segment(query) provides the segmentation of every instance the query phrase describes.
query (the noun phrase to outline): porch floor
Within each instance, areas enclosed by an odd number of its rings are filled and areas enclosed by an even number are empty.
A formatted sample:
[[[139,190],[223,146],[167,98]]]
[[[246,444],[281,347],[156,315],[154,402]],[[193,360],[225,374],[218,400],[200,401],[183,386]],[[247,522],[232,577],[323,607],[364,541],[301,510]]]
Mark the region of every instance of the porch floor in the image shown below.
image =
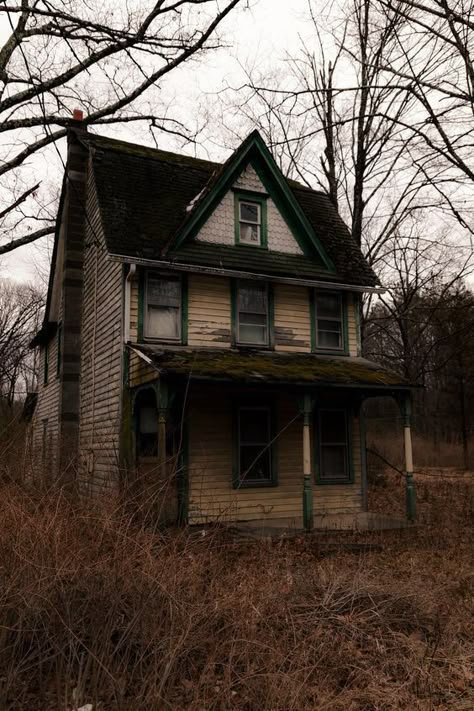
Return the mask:
[[[360,512],[352,514],[338,514],[314,515],[314,531],[379,531],[411,528],[415,525],[404,519],[389,516],[374,512]],[[238,531],[243,535],[247,535],[251,538],[286,536],[305,532],[301,526],[296,526],[294,520],[276,519],[268,519],[264,521],[234,522],[231,529]]]

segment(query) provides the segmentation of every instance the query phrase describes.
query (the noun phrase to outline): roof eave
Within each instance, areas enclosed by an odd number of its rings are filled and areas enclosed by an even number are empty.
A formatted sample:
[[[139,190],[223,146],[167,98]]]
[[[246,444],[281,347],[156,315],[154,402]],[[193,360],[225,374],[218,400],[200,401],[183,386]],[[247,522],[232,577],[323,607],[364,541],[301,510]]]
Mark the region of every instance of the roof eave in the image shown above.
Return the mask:
[[[386,287],[371,285],[352,284],[342,281],[320,280],[287,276],[281,276],[277,274],[247,272],[242,270],[230,269],[191,264],[179,263],[166,259],[159,260],[109,253],[108,258],[112,261],[158,269],[219,275],[234,278],[262,281],[272,281],[278,283],[290,284],[326,289],[335,289],[352,292],[381,294],[386,292]]]

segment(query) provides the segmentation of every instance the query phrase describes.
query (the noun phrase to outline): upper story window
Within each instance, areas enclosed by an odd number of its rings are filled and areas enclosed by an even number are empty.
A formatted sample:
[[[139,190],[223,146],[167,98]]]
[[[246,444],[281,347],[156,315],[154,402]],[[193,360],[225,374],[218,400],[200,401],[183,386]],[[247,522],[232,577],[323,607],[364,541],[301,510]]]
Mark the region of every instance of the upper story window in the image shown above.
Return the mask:
[[[235,192],[235,240],[236,244],[248,245],[260,247],[267,247],[266,203],[266,198],[257,194],[242,192]]]
[[[344,308],[343,297],[339,293],[316,291],[314,295],[314,317],[315,345],[316,349],[339,351],[343,352],[346,347],[344,336]]]
[[[172,341],[181,341],[182,327],[182,289],[181,278],[176,276],[157,275],[148,273],[146,278],[145,301],[144,337],[149,338]]]
[[[265,346],[269,345],[269,319],[268,288],[267,284],[240,281],[237,285],[236,292],[236,340],[238,344],[247,345],[258,345]]]
[[[261,207],[259,203],[257,203],[241,200],[243,201],[239,201],[239,237],[241,243],[252,244],[261,244]]]

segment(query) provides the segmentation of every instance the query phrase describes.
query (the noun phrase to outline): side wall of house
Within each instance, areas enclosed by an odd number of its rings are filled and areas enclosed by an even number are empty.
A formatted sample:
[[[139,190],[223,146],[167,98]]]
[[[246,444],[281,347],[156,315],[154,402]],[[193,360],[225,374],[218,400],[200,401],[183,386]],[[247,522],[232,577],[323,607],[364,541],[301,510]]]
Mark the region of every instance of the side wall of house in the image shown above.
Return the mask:
[[[81,361],[79,446],[80,450],[81,481],[97,489],[117,483],[119,472],[119,449],[121,417],[122,368],[123,274],[122,265],[108,259],[103,236],[94,183],[92,175],[89,179],[88,200],[88,221],[86,229],[86,244],[84,268],[84,286]]]
[[[48,382],[44,382],[46,346],[41,346],[39,357],[38,398],[32,422],[32,465],[36,475],[38,467],[46,477],[55,475],[58,460],[60,400],[60,381],[57,373],[58,353],[58,333],[48,342]],[[62,314],[62,301],[59,312],[59,320]]]
[[[45,470],[42,474],[55,476],[59,450],[61,383],[59,378],[58,357],[59,332],[56,332],[47,345],[48,355],[48,378],[46,384],[44,379],[45,367],[46,346],[41,346],[39,356],[38,397],[32,421],[32,464],[35,470],[44,466]],[[50,315],[51,320],[61,324],[63,313],[63,303],[62,280],[64,257],[65,226],[63,221],[59,230],[54,279],[51,296]],[[68,202],[66,198],[63,210],[64,215]]]
[[[270,521],[277,520],[298,528],[302,527],[302,492],[303,486],[302,419],[298,412],[296,399],[282,394],[275,397],[278,438],[276,444],[278,486],[234,489],[232,485],[233,444],[232,439],[232,409],[230,396],[221,390],[211,393],[195,388],[190,397],[188,421],[189,439],[188,447],[189,503],[189,522],[193,524],[215,521]],[[358,419],[352,416],[352,450],[354,473],[353,484],[333,485],[313,485],[315,518],[320,520],[328,515],[351,516],[362,510],[360,429]],[[212,409],[208,406],[212,399]],[[311,444],[314,450],[314,437]]]
[[[188,308],[188,346],[198,348],[206,347],[227,348],[231,347],[231,281],[227,277],[187,274]],[[273,283],[275,350],[285,352],[311,352],[310,288],[303,286]],[[349,293],[347,297],[347,332],[349,355],[354,356],[358,355],[357,322],[353,295]],[[132,282],[131,297],[130,342],[138,342],[139,285],[136,279]],[[131,357],[132,384],[138,384],[133,375],[135,371],[142,373],[146,370],[145,366],[139,363],[136,356]]]

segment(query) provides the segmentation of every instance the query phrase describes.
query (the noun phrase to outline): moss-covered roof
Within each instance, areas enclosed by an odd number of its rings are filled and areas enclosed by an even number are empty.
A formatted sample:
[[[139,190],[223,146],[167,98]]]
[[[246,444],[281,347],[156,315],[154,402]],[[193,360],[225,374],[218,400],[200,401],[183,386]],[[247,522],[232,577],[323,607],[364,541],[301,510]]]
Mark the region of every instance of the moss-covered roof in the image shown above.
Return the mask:
[[[285,383],[321,386],[337,386],[377,388],[409,388],[409,384],[397,374],[365,359],[350,357],[330,357],[311,354],[285,354],[273,352],[225,350],[193,350],[184,348],[163,350],[157,346],[153,346],[141,344],[135,347],[151,359],[156,368],[164,375],[179,376],[194,379],[203,379],[247,383]]]
[[[83,140],[87,143],[91,152],[91,163],[105,239],[109,252],[125,257],[161,260],[170,259],[198,266],[203,263],[202,243],[186,242],[183,246],[167,254],[167,248],[172,245],[191,214],[190,206],[196,204],[198,196],[210,190],[222,169],[222,164],[89,134]],[[358,246],[326,194],[306,188],[291,180],[287,180],[288,187],[322,247],[334,266],[337,274],[317,277],[354,285],[373,286],[377,284],[376,276],[366,262]],[[307,256],[302,260],[288,260],[286,255],[275,254],[276,260],[264,250],[254,251],[252,269],[263,274],[268,267],[272,267],[270,274],[285,274],[292,277],[314,278],[321,269],[321,260]],[[245,251],[236,250],[220,253],[207,256],[222,268],[243,269],[249,264]],[[282,264],[287,260],[284,273],[278,265],[278,255]]]

